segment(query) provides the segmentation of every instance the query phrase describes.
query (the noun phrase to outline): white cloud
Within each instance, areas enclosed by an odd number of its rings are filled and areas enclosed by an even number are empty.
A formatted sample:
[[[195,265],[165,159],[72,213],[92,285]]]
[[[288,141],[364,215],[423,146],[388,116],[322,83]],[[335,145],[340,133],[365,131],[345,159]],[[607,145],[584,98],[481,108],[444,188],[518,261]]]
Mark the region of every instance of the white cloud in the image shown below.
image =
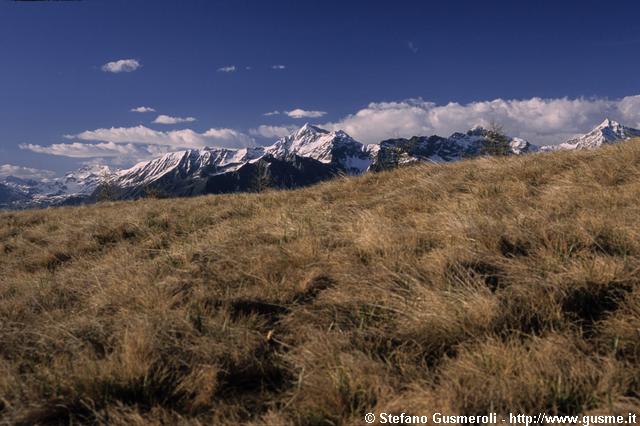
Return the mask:
[[[625,120],[624,124],[637,128],[640,128],[640,94],[635,96],[629,96],[621,99],[617,104],[617,108],[619,111],[619,117],[623,120]]]
[[[268,112],[263,114],[265,116],[273,116],[283,114],[288,116],[292,118],[316,118],[321,117],[327,114],[326,112],[322,111],[310,111],[298,108],[288,111],[280,111],[276,110]]]
[[[144,106],[140,106],[140,107],[133,108],[129,111],[133,112],[142,113],[153,112],[157,111],[153,108]]]
[[[279,126],[261,125],[257,128],[249,130],[249,133],[254,136],[259,136],[267,138],[277,138],[281,137],[286,136],[294,132],[298,128],[295,126]]]
[[[187,118],[176,117],[165,115],[158,115],[154,121],[153,122],[153,123],[160,124],[173,124],[189,122],[194,122],[197,120],[193,117],[185,117]]]
[[[0,177],[12,176],[25,179],[44,179],[51,178],[55,176],[55,172],[47,170],[31,168],[27,167],[8,164],[0,165]]]
[[[47,146],[28,144],[22,144],[18,146],[22,149],[29,150],[38,153],[75,158],[110,157],[120,157],[134,155],[138,153],[137,147],[132,144],[119,144],[111,142],[101,143],[88,143],[75,142],[71,143],[60,143]]]
[[[286,111],[285,114],[293,118],[317,118],[326,115],[326,112],[322,111],[310,111],[298,108],[290,111]]]
[[[134,59],[122,59],[115,61],[109,62],[105,64],[101,67],[102,71],[107,72],[115,73],[128,72],[132,72],[136,70],[142,66],[138,60]]]
[[[245,134],[236,130],[227,128],[212,128],[202,133],[202,137],[214,140],[242,142],[244,146],[250,145],[254,140]]]
[[[253,139],[249,136],[234,129],[222,128],[213,128],[201,133],[195,131],[191,129],[186,129],[167,131],[157,131],[141,125],[133,127],[103,128],[83,132],[68,137],[75,138],[85,141],[91,141],[110,142],[120,144],[164,145],[176,148],[199,148],[207,146],[244,147],[253,145]]]
[[[283,70],[287,67],[285,65],[277,64],[276,65],[272,65],[271,68],[275,70]]]
[[[223,72],[227,73],[231,72],[235,72],[237,69],[235,65],[229,65],[231,66],[226,66],[218,68],[218,72]]]
[[[538,144],[557,144],[575,135],[588,131],[607,117],[617,120],[626,125],[640,128],[640,95],[614,100],[595,98],[559,98],[545,99],[536,97],[522,100],[504,100],[482,101],[463,104],[452,102],[445,105],[439,105],[419,99],[413,99],[396,102],[383,102],[373,103],[337,122],[327,123],[323,127],[334,130],[341,129],[363,143],[375,143],[389,138],[436,134],[446,136],[457,131],[464,131],[476,125],[486,126],[493,121],[501,124],[510,135],[521,137]]]
[[[82,132],[76,135],[65,135],[69,139],[78,139],[79,141],[52,144],[47,146],[32,144],[21,144],[19,148],[39,153],[76,158],[107,158],[113,164],[127,164],[152,158],[165,153],[182,149],[197,148],[208,146],[215,146],[235,148],[254,146],[255,142],[252,137],[237,130],[226,128],[212,128],[202,133],[187,129],[163,132],[154,130],[141,125],[136,127],[104,128]]]
[[[176,151],[175,147],[156,145],[124,144],[119,144],[108,142],[95,143],[81,142],[75,142],[71,143],[63,143],[46,146],[27,144],[20,145],[20,148],[39,153],[81,159],[83,164],[91,164],[110,165],[120,167],[128,167],[138,162],[152,159],[169,152]]]
[[[640,95],[613,100],[598,98],[568,98],[509,100],[500,99],[462,104],[453,102],[443,105],[416,99],[393,102],[380,102],[374,103],[336,122],[327,123],[321,126],[330,130],[344,130],[356,139],[366,143],[376,143],[388,138],[438,134],[446,137],[455,131],[464,131],[476,125],[487,125],[493,121],[501,124],[510,135],[522,137],[536,144],[557,144],[577,134],[587,132],[605,118],[609,117],[629,126],[640,128]],[[117,127],[88,130],[75,135],[64,136],[75,141],[44,146],[23,143],[20,148],[46,154],[80,158],[109,158],[115,161],[150,158],[167,152],[185,148],[201,148],[205,146],[220,146],[237,148],[256,145],[252,136],[270,138],[286,136],[295,130],[295,126],[275,126],[263,125],[249,130],[248,134],[229,128],[212,128],[202,133],[189,129],[159,131],[141,125],[134,127]],[[293,116],[294,110],[279,113]]]

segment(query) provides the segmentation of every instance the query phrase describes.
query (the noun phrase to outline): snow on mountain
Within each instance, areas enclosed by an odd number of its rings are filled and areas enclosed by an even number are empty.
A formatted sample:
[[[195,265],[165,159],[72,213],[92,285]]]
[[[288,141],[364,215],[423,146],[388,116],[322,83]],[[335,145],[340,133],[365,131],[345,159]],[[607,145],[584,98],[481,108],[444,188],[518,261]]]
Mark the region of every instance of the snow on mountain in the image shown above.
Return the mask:
[[[371,157],[364,145],[356,141],[343,131],[328,131],[307,123],[291,135],[281,138],[274,144],[264,149],[265,153],[279,159],[285,159],[292,155],[313,159],[326,164],[336,164],[351,174],[358,174],[367,170],[371,163]]]
[[[490,135],[487,129],[478,126],[465,133],[456,132],[447,138],[438,136],[422,137],[415,136],[409,139],[391,139],[383,141],[379,144],[379,148],[375,156],[374,170],[378,170],[418,161],[443,162],[455,161],[481,155]],[[538,147],[520,138],[510,138],[509,143],[510,154],[518,155],[537,151]]]
[[[168,175],[178,178],[211,176],[236,170],[243,165],[257,160],[264,155],[264,150],[261,146],[254,148],[233,149],[221,148],[204,148],[200,150],[189,150],[169,153],[153,160],[139,163],[131,168],[117,172],[110,182],[121,187],[127,187],[151,184]]]
[[[481,153],[485,143],[486,143],[490,136],[491,131],[480,126],[476,126],[465,134],[455,133],[449,139],[456,139],[457,143],[461,143],[467,149],[467,154],[476,155]],[[539,147],[521,138],[515,137],[511,137],[508,142],[509,144],[509,154],[518,155],[530,153],[539,151]],[[461,135],[456,138],[455,135]]]
[[[56,179],[46,179],[40,180],[20,178],[13,176],[8,176],[0,179],[0,182],[14,191],[28,195],[43,194],[55,194],[64,192],[64,187],[63,183]]]
[[[599,147],[606,144],[616,143],[636,137],[640,137],[640,130],[624,126],[618,122],[607,118],[592,130],[584,135],[578,136],[558,145],[540,147],[544,151],[586,149],[591,149]]]
[[[306,123],[298,130],[269,146],[239,149],[219,148],[194,149],[169,153],[149,161],[141,162],[126,170],[112,170],[105,166],[86,166],[59,178],[40,181],[10,177],[0,178],[0,208],[20,208],[92,202],[96,200],[100,183],[109,183],[118,199],[136,198],[152,192],[172,196],[260,190],[264,187],[291,188],[312,184],[342,174],[360,174],[365,172],[382,170],[420,161],[437,162],[449,162],[484,154],[491,133],[480,126],[463,133],[455,133],[448,137],[426,136],[385,140],[377,144],[363,145],[342,131],[329,131]],[[542,150],[571,149],[587,149],[640,136],[640,131],[608,119],[588,133],[557,146],[538,147],[520,138],[509,138],[509,154],[519,155]]]
[[[365,147],[342,131],[332,132],[307,124],[290,135],[280,139],[270,146],[238,149],[220,148],[205,148],[198,150],[189,150],[169,153],[153,160],[139,163],[129,169],[119,171],[110,178],[110,183],[120,188],[131,188],[150,185],[163,180],[205,180],[211,177],[237,171],[244,165],[254,163],[269,156],[282,161],[289,161],[295,156],[311,159],[327,165],[335,166],[347,173],[356,174],[361,173],[367,169],[371,163],[371,157]]]
[[[510,148],[512,153],[518,155],[539,151],[540,147],[532,144],[525,140],[517,137],[513,137],[509,142]]]
[[[91,195],[96,189],[102,180],[112,175],[112,171],[106,166],[93,165],[84,167],[72,172],[68,172],[64,177],[40,180],[19,178],[14,176],[8,176],[0,179],[0,184],[4,189],[3,193],[12,195],[0,196],[0,208],[15,208],[38,207],[62,204],[74,199],[82,199]]]
[[[93,192],[103,180],[107,179],[114,173],[108,166],[100,165],[87,165],[75,171],[66,173],[65,176],[58,181],[64,185],[63,194],[70,195],[89,194]]]
[[[7,185],[4,181],[0,181],[0,208],[4,206],[9,207],[18,203],[24,202],[30,200],[30,195],[9,185]]]
[[[363,145],[342,131],[329,131],[306,123],[295,132],[278,140],[270,146],[239,149],[211,148],[173,152],[152,160],[139,163],[128,169],[114,171],[105,166],[87,166],[57,179],[42,182],[6,179],[2,182],[6,200],[0,200],[0,206],[19,207],[43,206],[95,201],[100,183],[108,183],[119,198],[136,198],[152,192],[175,196],[252,190],[266,182],[275,187],[298,187],[324,180],[340,174],[360,174],[370,170],[377,170],[417,161],[452,161],[479,154],[488,131],[478,127],[466,133],[456,133],[447,138],[437,136],[390,140],[372,145]],[[521,139],[513,138],[511,142],[512,151],[517,154],[532,151],[532,145]]]

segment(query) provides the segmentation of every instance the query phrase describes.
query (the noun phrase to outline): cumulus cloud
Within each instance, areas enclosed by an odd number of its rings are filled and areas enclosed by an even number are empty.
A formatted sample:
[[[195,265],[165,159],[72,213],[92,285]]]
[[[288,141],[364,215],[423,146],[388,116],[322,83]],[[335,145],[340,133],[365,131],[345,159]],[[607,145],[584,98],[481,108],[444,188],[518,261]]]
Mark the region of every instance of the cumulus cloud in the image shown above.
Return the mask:
[[[79,159],[83,159],[82,164],[92,164],[109,165],[121,167],[127,167],[138,162],[152,159],[169,152],[176,151],[175,147],[156,145],[124,144],[117,144],[108,142],[100,143],[75,142],[71,143],[62,143],[45,146],[29,144],[20,145],[20,148],[25,149],[44,154],[68,157]]]
[[[25,179],[44,179],[51,178],[55,176],[55,172],[47,170],[31,168],[22,166],[7,164],[2,164],[0,167],[0,177],[12,176]]]
[[[326,123],[321,127],[331,130],[344,130],[356,139],[366,143],[376,143],[389,138],[436,134],[446,136],[457,131],[464,131],[478,125],[486,126],[493,122],[501,124],[509,135],[521,137],[540,145],[560,143],[578,134],[587,132],[607,117],[633,127],[640,128],[640,94],[612,100],[600,98],[568,98],[509,100],[500,99],[462,104],[454,102],[442,105],[420,99],[412,99],[395,102],[376,102],[338,121]],[[278,126],[262,125],[249,130],[247,134],[231,128],[212,128],[201,133],[190,129],[159,131],[140,125],[133,127],[121,127],[101,128],[66,136],[74,142],[48,145],[22,144],[21,148],[41,153],[79,158],[109,158],[119,161],[123,159],[143,159],[184,148],[201,148],[205,146],[220,146],[237,148],[256,145],[253,137],[277,138],[288,135],[295,130],[295,126]],[[277,113],[292,116],[297,115],[296,110],[282,112],[274,111],[270,115]],[[306,113],[322,113],[319,111],[302,111]]]
[[[226,73],[235,72],[237,69],[235,65],[228,65],[230,66],[226,66],[218,68],[218,72],[224,72]]]
[[[202,133],[202,136],[209,141],[219,141],[216,143],[227,143],[224,147],[236,146],[240,146],[244,147],[253,145],[253,139],[240,131],[228,128],[212,128]]]
[[[295,131],[297,127],[295,126],[279,126],[261,125],[257,128],[251,129],[250,128],[249,133],[254,136],[259,136],[267,138],[277,138],[289,135]]]
[[[250,136],[234,129],[224,128],[213,128],[201,133],[188,129],[163,132],[154,130],[141,125],[136,127],[104,128],[86,131],[73,135],[65,135],[69,139],[76,139],[76,141],[67,143],[57,143],[49,145],[21,144],[19,148],[39,153],[76,158],[101,158],[108,159],[111,164],[130,164],[134,162],[150,159],[165,153],[182,149],[197,148],[208,146],[220,146],[232,148],[246,147],[255,145],[254,139]]]
[[[626,122],[622,124],[626,124],[636,128],[640,128],[640,95],[635,96],[630,96],[623,98],[617,103],[616,108],[619,111],[619,115],[613,115],[613,118],[617,116]]]
[[[106,143],[92,144],[75,142],[73,143],[59,143],[46,146],[31,144],[22,144],[18,146],[22,149],[29,150],[33,152],[58,156],[62,156],[74,158],[110,157],[128,155],[136,152],[135,146],[110,143]]]
[[[191,129],[186,129],[167,131],[158,131],[141,125],[133,127],[121,127],[103,128],[85,131],[68,137],[88,141],[110,142],[120,144],[127,144],[164,145],[179,148],[200,148],[206,146],[243,147],[252,145],[253,139],[249,136],[236,130],[227,128],[213,128],[201,133],[195,131]]]
[[[194,122],[197,120],[193,117],[185,117],[185,118],[169,116],[167,115],[158,115],[154,121],[153,122],[153,123],[160,124],[175,124],[189,122]]]
[[[287,67],[285,65],[279,64],[275,64],[277,65],[272,65],[271,68],[275,70],[283,70]]]
[[[262,114],[265,116],[273,116],[281,114],[281,112],[277,110],[273,111],[272,111]]]
[[[640,127],[640,95],[614,100],[595,98],[561,98],[545,99],[536,97],[522,100],[506,100],[500,99],[463,104],[452,102],[445,105],[440,105],[420,99],[413,99],[396,102],[383,102],[371,103],[366,107],[336,122],[326,123],[323,127],[334,130],[343,130],[356,139],[366,143],[374,143],[390,138],[437,134],[446,136],[457,131],[464,131],[478,125],[486,126],[493,122],[501,124],[509,135],[521,137],[540,145],[560,143],[578,134],[587,132],[607,116],[631,127]]]
[[[140,106],[140,107],[133,108],[129,111],[133,112],[142,113],[153,112],[157,111],[153,108],[144,106]]]
[[[128,72],[132,72],[136,70],[142,66],[138,60],[134,59],[122,59],[115,61],[109,62],[105,64],[101,67],[102,71],[106,72],[115,73]]]
[[[38,153],[75,158],[112,157],[122,157],[135,155],[139,154],[136,146],[132,144],[119,144],[111,142],[101,143],[88,143],[74,142],[72,143],[59,143],[46,146],[31,144],[22,144],[18,146],[23,149]]]

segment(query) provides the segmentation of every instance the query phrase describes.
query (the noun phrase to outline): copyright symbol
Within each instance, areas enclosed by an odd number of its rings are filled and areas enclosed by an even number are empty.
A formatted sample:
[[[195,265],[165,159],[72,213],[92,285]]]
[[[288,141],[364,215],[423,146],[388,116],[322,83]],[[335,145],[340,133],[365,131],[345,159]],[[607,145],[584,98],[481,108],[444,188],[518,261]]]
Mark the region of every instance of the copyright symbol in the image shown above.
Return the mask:
[[[365,421],[370,424],[374,422],[375,420],[375,415],[372,413],[367,413],[365,416]]]

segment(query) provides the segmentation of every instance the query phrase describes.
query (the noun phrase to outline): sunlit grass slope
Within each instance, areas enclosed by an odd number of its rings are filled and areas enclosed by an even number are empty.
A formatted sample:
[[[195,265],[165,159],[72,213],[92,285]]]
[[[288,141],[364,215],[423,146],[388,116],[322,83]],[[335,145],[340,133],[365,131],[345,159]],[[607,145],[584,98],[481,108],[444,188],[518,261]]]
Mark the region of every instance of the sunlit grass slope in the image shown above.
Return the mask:
[[[475,414],[487,412],[627,414],[640,404],[640,140],[588,152],[564,152],[509,158],[484,158],[443,165],[419,165],[361,177],[340,179],[303,190],[97,204],[92,206],[0,214],[0,424],[204,424],[302,425],[361,424],[366,412]]]

